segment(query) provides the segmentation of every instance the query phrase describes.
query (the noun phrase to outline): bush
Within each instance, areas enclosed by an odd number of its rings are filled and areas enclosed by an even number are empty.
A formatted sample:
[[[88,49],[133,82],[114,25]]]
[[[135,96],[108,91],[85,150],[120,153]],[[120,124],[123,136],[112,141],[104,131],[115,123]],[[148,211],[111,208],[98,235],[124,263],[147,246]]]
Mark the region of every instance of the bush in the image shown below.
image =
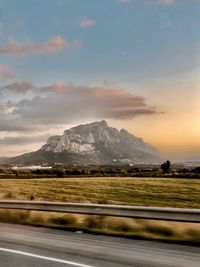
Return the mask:
[[[103,229],[105,224],[105,220],[104,216],[100,216],[90,215],[92,216],[87,216],[84,222],[84,224],[87,228],[92,229]]]
[[[169,237],[173,237],[174,234],[173,229],[166,226],[160,225],[155,225],[152,223],[153,224],[148,224],[145,226],[145,230],[150,233],[155,234],[160,236]]]
[[[54,217],[48,219],[49,223],[51,223],[55,225],[63,226],[70,225],[74,225],[77,223],[77,219],[74,216],[70,215],[66,215],[68,216]]]

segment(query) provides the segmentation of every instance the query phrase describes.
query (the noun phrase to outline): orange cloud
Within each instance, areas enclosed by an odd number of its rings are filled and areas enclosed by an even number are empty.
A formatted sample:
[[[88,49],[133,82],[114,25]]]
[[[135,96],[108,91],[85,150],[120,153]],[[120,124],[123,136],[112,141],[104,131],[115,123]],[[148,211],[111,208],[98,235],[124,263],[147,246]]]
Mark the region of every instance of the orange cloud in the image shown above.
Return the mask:
[[[56,83],[51,86],[53,92],[54,91],[56,93],[63,93],[67,91],[68,91],[68,86],[66,86],[61,83]]]
[[[22,56],[28,54],[35,54],[39,53],[52,54],[61,52],[62,50],[69,49],[73,47],[78,43],[76,42],[70,43],[65,41],[61,36],[55,36],[46,42],[38,44],[36,43],[31,42],[23,43],[15,41],[13,38],[10,38],[4,47],[0,47],[0,54],[2,55],[17,56]]]
[[[0,77],[4,79],[5,80],[9,80],[15,78],[15,74],[10,69],[5,66],[1,64],[0,65]]]

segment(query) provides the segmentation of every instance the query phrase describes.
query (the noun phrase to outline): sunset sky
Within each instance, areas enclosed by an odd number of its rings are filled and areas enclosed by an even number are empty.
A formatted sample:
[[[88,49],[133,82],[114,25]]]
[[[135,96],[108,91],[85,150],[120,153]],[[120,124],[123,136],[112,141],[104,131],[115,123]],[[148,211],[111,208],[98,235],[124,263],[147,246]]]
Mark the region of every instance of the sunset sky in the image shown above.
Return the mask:
[[[119,129],[124,128],[155,146],[163,157],[181,157],[200,156],[200,0],[19,0],[0,0],[0,156],[11,156],[39,149],[49,136],[56,134],[62,134],[63,130],[76,125],[106,119],[109,125]]]

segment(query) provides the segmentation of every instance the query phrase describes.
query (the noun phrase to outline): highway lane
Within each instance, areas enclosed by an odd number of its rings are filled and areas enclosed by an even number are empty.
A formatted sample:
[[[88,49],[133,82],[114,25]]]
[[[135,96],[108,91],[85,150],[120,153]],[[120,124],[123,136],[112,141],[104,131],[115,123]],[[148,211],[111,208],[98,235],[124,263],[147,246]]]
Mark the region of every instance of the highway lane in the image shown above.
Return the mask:
[[[108,237],[101,235],[91,235],[83,233],[76,233],[45,228],[41,228],[0,223],[0,266],[5,267],[60,267],[68,266],[91,267],[120,267],[124,266],[143,267],[200,267],[200,248],[196,247],[148,241],[134,240],[123,238]]]

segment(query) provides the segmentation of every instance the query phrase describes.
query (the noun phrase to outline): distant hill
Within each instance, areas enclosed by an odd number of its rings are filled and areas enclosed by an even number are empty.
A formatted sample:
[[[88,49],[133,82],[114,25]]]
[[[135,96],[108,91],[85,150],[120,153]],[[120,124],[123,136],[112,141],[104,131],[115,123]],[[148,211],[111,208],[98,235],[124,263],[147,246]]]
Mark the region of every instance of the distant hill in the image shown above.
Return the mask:
[[[188,166],[193,167],[200,166],[200,157],[196,156],[192,157],[188,157],[180,158],[173,158],[173,162],[177,164],[181,164],[187,167],[187,166],[190,167]]]
[[[100,165],[100,164],[127,163],[137,163],[156,162],[160,160],[159,152],[151,145],[146,143],[140,138],[136,137],[123,129],[119,131],[115,128],[109,127],[106,121],[101,121],[77,126],[64,131],[63,135],[51,136],[44,145],[37,151],[10,158],[9,163],[34,164],[38,164],[47,163],[51,164],[56,162],[60,163],[71,164],[75,163],[81,165],[95,164]]]
[[[0,157],[0,164],[3,164],[8,163],[6,162],[10,159],[7,157]]]

